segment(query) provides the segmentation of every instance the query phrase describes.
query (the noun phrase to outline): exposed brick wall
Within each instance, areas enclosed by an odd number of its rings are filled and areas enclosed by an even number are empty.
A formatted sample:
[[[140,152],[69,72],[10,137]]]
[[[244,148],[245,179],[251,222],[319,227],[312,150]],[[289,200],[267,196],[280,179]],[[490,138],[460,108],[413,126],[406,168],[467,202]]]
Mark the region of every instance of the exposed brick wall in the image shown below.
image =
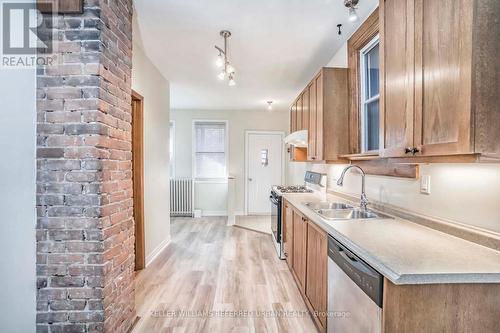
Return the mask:
[[[38,117],[37,140],[37,312],[37,332],[126,332],[135,317],[134,304],[134,233],[132,199],[131,128],[131,114],[132,0],[86,0],[84,14],[56,16],[52,23],[59,37],[55,51],[57,55],[56,65],[38,69],[37,88],[37,113]]]

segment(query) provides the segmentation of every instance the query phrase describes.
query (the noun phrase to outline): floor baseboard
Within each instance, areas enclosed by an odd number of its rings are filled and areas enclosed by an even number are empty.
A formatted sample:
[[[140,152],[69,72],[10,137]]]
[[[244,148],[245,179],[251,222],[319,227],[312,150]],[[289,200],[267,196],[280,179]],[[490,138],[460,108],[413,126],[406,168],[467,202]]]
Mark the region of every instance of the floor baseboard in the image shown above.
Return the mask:
[[[148,267],[158,256],[170,243],[171,237],[170,239],[170,235],[169,238],[164,240],[164,241],[159,244],[146,258],[146,263],[145,267]]]

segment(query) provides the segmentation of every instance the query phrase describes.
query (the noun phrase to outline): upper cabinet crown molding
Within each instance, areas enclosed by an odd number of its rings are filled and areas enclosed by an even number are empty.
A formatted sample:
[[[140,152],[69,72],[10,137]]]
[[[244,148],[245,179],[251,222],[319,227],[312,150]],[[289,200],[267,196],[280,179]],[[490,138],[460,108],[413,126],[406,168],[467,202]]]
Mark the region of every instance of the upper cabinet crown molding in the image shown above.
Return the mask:
[[[497,96],[500,85],[500,25],[497,16],[500,11],[500,2],[496,0],[444,0],[440,1],[426,0],[385,0],[380,2],[381,69],[380,122],[380,154],[384,157],[411,157],[416,161],[424,157],[476,154],[500,157],[500,110]]]

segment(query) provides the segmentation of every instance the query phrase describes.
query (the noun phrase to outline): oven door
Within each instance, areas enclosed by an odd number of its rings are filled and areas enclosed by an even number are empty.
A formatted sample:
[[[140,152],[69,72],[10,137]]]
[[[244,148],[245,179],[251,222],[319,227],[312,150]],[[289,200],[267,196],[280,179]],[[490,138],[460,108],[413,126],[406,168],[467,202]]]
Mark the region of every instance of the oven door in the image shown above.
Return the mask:
[[[271,203],[271,228],[273,235],[273,237],[276,243],[281,243],[281,197],[277,195],[273,190],[269,198]]]

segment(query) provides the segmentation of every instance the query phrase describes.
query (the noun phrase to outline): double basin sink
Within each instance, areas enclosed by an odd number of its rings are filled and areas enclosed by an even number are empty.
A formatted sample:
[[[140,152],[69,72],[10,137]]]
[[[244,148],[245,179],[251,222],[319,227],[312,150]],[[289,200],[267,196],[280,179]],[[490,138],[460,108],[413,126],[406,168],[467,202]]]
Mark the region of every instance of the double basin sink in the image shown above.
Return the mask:
[[[378,213],[376,213],[370,210],[363,210],[359,208],[345,203],[333,202],[306,202],[304,204],[323,218],[329,220],[349,220],[372,219],[382,219],[391,218],[391,217]]]

